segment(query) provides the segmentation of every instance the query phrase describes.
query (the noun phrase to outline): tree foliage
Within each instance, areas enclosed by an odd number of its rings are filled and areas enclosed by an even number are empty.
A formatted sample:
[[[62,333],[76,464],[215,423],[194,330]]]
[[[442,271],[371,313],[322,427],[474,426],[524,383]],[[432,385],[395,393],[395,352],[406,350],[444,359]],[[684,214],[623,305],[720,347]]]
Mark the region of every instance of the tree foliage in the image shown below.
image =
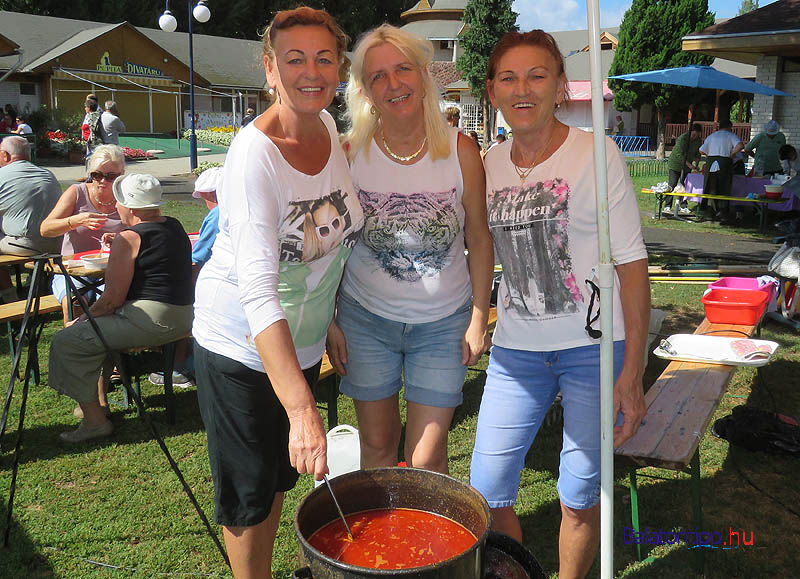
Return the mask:
[[[243,39],[258,40],[259,34],[278,10],[297,7],[300,3],[330,12],[353,41],[365,31],[384,22],[401,24],[400,13],[415,4],[414,0],[309,0],[302,2],[295,0],[206,0],[212,12],[212,19],[203,25],[193,21],[193,31],[197,33]],[[136,26],[156,29],[158,19],[165,9],[165,0],[115,0],[108,2],[96,2],[92,0],[74,0],[67,2],[60,0],[0,0],[0,10],[107,23],[117,23],[127,21]],[[195,5],[196,1],[173,0],[169,5],[179,24],[179,30],[186,31],[188,12]]]
[[[750,12],[759,8],[758,0],[742,0],[737,16],[741,16],[742,15]]]
[[[461,37],[460,43],[463,50],[457,61],[457,68],[469,85],[473,95],[480,97],[484,95],[488,60],[496,44],[505,33],[517,29],[516,22],[517,14],[511,8],[512,0],[469,0],[464,12],[464,19],[467,29]]]
[[[710,64],[714,57],[682,51],[681,38],[714,24],[714,15],[708,11],[708,0],[633,0],[631,7],[625,14],[619,29],[619,44],[608,76],[686,66],[693,64]],[[647,103],[654,104],[659,111],[672,110],[687,107],[692,101],[693,90],[672,85],[634,82],[610,79],[608,84],[614,93],[614,107],[621,111],[627,111]]]

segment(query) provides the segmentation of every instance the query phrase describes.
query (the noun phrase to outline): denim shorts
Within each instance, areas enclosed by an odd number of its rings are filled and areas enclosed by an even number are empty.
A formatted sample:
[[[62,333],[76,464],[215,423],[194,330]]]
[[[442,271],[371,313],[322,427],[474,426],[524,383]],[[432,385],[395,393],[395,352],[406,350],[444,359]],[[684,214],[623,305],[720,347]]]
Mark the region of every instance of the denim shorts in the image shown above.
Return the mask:
[[[572,509],[589,509],[600,500],[600,349],[599,344],[550,352],[539,352],[508,349],[496,346],[492,348],[485,386],[479,413],[475,446],[472,457],[470,482],[486,499],[492,509],[515,505],[526,455],[541,425],[557,394],[561,391],[564,416],[563,443],[561,452],[557,489],[561,502]],[[624,358],[624,340],[614,342],[614,378],[618,377]]]
[[[340,293],[337,311],[337,323],[347,339],[347,375],[341,378],[340,388],[341,392],[359,401],[379,401],[398,394],[405,383],[404,397],[407,401],[435,407],[453,408],[461,404],[466,368],[462,363],[462,340],[471,316],[471,300],[462,305],[456,312],[442,319],[427,323],[411,324],[389,320],[368,311],[352,298]]]

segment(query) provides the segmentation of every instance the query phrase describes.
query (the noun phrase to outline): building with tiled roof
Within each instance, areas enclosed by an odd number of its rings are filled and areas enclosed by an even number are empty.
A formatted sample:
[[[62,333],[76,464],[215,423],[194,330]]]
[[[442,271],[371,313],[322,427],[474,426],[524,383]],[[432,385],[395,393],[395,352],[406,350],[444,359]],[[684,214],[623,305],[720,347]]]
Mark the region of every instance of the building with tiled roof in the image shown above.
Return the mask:
[[[20,112],[37,110],[42,105],[82,114],[85,95],[90,92],[96,93],[100,101],[115,100],[129,131],[154,133],[175,131],[188,120],[189,53],[187,33],[165,31],[134,26],[127,22],[111,24],[0,11],[0,75],[9,74],[0,85],[0,102],[12,104]],[[204,118],[231,118],[249,105],[261,112],[268,104],[264,91],[265,78],[260,42],[210,36],[194,33],[193,37],[194,49],[194,83],[196,87],[195,110]]]

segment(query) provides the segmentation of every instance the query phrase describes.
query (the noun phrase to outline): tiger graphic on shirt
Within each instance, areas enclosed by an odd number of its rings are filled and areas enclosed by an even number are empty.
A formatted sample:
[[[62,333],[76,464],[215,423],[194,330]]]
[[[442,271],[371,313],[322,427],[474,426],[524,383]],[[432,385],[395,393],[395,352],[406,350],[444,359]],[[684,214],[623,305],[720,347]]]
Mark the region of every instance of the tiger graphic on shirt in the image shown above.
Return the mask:
[[[448,265],[451,246],[461,232],[461,227],[455,207],[458,192],[454,188],[448,191],[436,192],[421,192],[408,194],[371,192],[360,190],[358,194],[364,213],[364,226],[361,233],[362,239],[380,268],[396,281],[416,282],[423,278],[438,275],[441,270]]]

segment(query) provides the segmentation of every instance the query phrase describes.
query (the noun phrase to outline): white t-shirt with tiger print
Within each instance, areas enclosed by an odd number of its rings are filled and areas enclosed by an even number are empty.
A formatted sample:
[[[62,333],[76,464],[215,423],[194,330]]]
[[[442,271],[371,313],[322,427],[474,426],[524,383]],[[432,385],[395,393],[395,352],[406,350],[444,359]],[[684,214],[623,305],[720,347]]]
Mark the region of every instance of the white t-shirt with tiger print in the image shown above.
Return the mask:
[[[429,153],[412,165],[401,165],[388,158],[373,140],[370,144],[368,159],[361,150],[351,164],[351,174],[364,214],[364,227],[346,265],[341,291],[358,302],[367,310],[388,319],[405,323],[424,323],[439,320],[455,312],[472,294],[465,253],[464,230],[465,211],[462,204],[463,182],[457,151],[458,129],[450,128],[450,155],[445,159],[432,160]]]

